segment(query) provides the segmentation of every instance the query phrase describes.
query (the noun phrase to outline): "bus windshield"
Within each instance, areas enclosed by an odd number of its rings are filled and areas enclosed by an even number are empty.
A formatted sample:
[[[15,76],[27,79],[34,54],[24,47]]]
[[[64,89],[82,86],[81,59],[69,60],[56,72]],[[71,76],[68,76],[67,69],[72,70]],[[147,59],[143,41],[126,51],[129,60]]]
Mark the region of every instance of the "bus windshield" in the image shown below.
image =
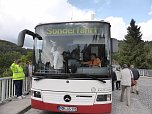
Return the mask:
[[[109,73],[108,67],[110,63],[110,25],[109,23],[97,22],[68,22],[66,23],[55,23],[38,25],[36,28],[36,33],[42,36],[43,40],[39,40],[35,38],[35,55],[34,53],[35,61],[35,73],[48,74],[81,74],[104,75],[108,75]],[[93,62],[92,56],[94,56],[94,63],[90,63]]]

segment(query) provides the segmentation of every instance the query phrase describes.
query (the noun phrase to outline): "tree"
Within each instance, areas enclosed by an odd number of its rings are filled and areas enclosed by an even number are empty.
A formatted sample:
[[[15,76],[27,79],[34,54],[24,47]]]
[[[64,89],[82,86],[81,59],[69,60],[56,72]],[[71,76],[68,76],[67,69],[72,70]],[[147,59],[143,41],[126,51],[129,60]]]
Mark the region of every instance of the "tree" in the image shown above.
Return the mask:
[[[26,63],[31,60],[32,60],[32,52],[27,52],[27,54],[26,55],[22,55],[21,58],[22,63]]]
[[[13,62],[15,59],[19,59],[24,60],[21,62],[25,62],[24,63],[29,60],[33,60],[31,59],[32,57],[32,50],[30,49],[26,49],[18,47],[17,45],[11,42],[6,41],[2,40],[0,40],[0,77],[11,76],[10,73],[11,75],[10,67]]]
[[[5,72],[6,69],[10,67],[11,63],[12,64],[15,59],[19,59],[21,56],[22,55],[18,52],[14,51],[10,52],[8,52],[6,53],[0,54],[0,74],[3,74],[1,73]]]
[[[128,26],[127,31],[127,35],[125,35],[125,38],[117,56],[119,58],[118,60],[120,64],[124,64],[124,63],[129,65],[132,64],[139,68],[147,68],[148,66],[147,59],[146,55],[147,55],[148,52],[149,54],[149,50],[142,39],[142,33],[140,31],[140,27],[137,27],[139,26],[135,24],[135,20],[133,18],[130,23],[130,26]]]

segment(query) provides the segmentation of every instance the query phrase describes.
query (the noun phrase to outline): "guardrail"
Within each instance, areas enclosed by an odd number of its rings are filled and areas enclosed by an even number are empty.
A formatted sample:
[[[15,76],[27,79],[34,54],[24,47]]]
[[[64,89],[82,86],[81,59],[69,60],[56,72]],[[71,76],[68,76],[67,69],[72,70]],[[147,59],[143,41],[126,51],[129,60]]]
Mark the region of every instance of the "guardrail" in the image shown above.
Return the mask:
[[[10,77],[3,77],[5,78],[0,78],[0,103],[1,103],[7,100],[11,100],[14,96],[15,98],[15,89],[12,78]],[[23,93],[26,93],[27,91],[27,79],[26,77],[24,81],[23,79]]]
[[[140,76],[147,76],[152,77],[152,70],[146,69],[138,69]]]

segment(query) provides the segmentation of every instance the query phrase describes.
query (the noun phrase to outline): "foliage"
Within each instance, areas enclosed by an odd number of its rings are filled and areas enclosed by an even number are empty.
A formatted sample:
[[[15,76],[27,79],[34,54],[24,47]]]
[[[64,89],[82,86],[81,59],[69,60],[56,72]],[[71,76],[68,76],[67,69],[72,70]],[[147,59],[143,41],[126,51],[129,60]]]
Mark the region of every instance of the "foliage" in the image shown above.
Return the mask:
[[[12,51],[13,52],[0,53],[0,74],[2,74],[6,69],[10,67],[11,63],[14,63],[12,62],[16,59],[19,59],[21,56],[22,55],[18,52]]]
[[[0,40],[0,77],[2,77],[11,76],[12,74],[10,70],[10,67],[14,60],[17,59],[21,59],[23,63],[29,60],[31,60],[32,56],[32,54],[31,50],[18,47],[16,44],[6,41],[2,40]]]
[[[21,57],[21,61],[24,63],[26,63],[28,61],[32,60],[32,52],[27,52],[27,54],[26,55],[22,55]]]
[[[11,77],[13,75],[11,69],[10,68],[6,68],[2,75],[0,76],[3,77]]]
[[[132,64],[139,68],[152,68],[151,64],[152,62],[152,58],[151,60],[152,55],[152,51],[150,47],[149,43],[143,41],[142,38],[142,33],[140,31],[140,27],[138,27],[135,23],[134,19],[132,19],[130,23],[130,26],[128,26],[127,31],[127,35],[125,35],[125,39],[124,40],[119,42],[119,52],[113,56],[115,57],[115,61],[116,59],[120,65],[124,64],[128,64],[128,65]]]

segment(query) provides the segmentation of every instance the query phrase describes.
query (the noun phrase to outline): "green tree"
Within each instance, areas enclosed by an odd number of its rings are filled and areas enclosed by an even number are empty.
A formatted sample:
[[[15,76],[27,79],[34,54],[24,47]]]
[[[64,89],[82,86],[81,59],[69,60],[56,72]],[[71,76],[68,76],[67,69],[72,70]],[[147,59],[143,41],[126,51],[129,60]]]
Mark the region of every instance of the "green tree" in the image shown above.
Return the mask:
[[[4,71],[8,69],[6,68],[9,68],[11,64],[12,64],[15,59],[19,59],[21,56],[22,55],[18,52],[14,51],[10,52],[8,52],[6,53],[0,54],[0,68],[1,66],[0,70],[0,74],[3,74],[1,73],[6,72]]]
[[[152,69],[152,41],[150,42],[145,42],[145,48],[149,50],[149,52],[148,50],[146,56],[145,54],[146,60],[145,62],[148,64],[148,68],[151,69]]]
[[[143,40],[142,39],[142,33],[140,31],[140,27],[137,27],[139,26],[135,24],[135,20],[133,18],[130,23],[130,26],[128,26],[127,31],[127,35],[125,35],[125,39],[124,39],[122,44],[121,47],[120,49],[119,47],[119,52],[117,56],[117,58],[120,64],[124,64],[125,63],[129,65],[132,64],[139,68],[148,68],[147,57],[147,53],[149,53],[149,50],[147,46],[145,46],[145,44]]]
[[[27,54],[26,55],[22,55],[21,58],[22,63],[26,63],[27,61],[32,60],[32,52],[27,52]]]
[[[11,76],[10,66],[13,62],[16,59],[20,59],[22,60],[23,58],[23,63],[24,65],[26,61],[31,60],[33,59],[31,59],[32,57],[32,50],[30,49],[26,49],[18,47],[17,45],[11,42],[3,40],[0,40],[0,77]],[[23,54],[24,56],[21,59],[21,57]]]

